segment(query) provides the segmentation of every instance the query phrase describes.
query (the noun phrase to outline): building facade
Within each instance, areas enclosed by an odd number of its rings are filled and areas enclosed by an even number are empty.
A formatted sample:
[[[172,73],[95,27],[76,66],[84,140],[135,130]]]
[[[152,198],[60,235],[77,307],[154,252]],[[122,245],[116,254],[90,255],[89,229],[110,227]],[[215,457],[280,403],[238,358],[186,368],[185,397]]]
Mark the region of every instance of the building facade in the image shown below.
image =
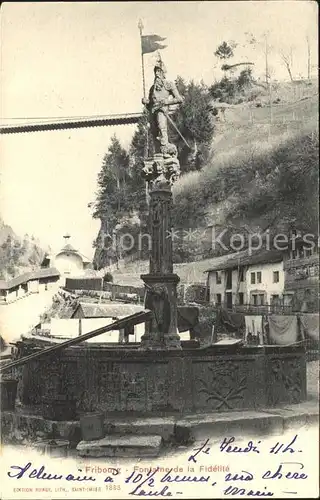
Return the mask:
[[[0,281],[0,299],[2,303],[9,303],[33,293],[41,293],[59,285],[60,273],[56,268],[46,268],[44,269],[40,269],[27,273],[25,273],[8,281]]]
[[[295,310],[310,312],[314,312],[319,310],[319,249],[318,244],[312,247],[304,245],[302,240],[296,241],[295,249],[292,249],[284,254],[284,277],[285,299],[286,303],[291,304]]]
[[[250,254],[247,250],[217,258],[217,263],[211,269],[207,270],[210,302],[218,306],[222,306],[231,309],[237,306],[249,305],[254,307],[275,304],[282,300],[284,292],[284,274],[283,255],[279,252],[255,252]]]
[[[84,275],[87,269],[92,268],[91,262],[77,250],[69,243],[70,235],[64,235],[65,244],[57,254],[53,257],[46,255],[42,263],[42,267],[46,267],[53,266],[60,272],[61,278],[61,285],[64,285],[65,279],[68,277],[79,277]]]
[[[284,272],[283,259],[279,262],[270,263],[266,262],[262,262],[258,264],[249,265],[247,269],[245,282],[246,286],[246,293],[247,303],[251,305],[256,306],[268,304],[273,305],[279,303],[283,296],[284,290]]]

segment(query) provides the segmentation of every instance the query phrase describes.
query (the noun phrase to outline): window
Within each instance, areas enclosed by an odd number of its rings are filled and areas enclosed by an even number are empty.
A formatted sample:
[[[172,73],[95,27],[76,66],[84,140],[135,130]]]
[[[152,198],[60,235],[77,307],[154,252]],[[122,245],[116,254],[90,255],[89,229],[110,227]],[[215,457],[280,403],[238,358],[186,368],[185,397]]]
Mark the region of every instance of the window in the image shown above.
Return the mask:
[[[256,277],[254,272],[252,272],[251,275],[251,284],[255,284],[256,282],[256,278],[255,280]]]
[[[239,305],[243,305],[244,303],[244,295],[241,291],[238,295],[238,300],[239,298],[238,302],[239,300]]]
[[[252,301],[254,306],[257,306],[257,296],[258,295],[254,294],[252,296]]]
[[[226,298],[226,303],[227,309],[232,309],[232,293],[230,292],[226,292],[225,296]]]
[[[244,269],[242,268],[240,268],[239,275],[239,280],[240,282],[244,282]]]
[[[216,274],[216,284],[221,284],[222,280],[221,277],[221,273],[217,271]]]
[[[292,303],[293,299],[293,295],[291,294],[286,294],[283,296],[284,306],[290,306]]]
[[[279,271],[274,271],[273,274],[273,283],[278,283],[279,281]]]
[[[261,283],[262,277],[262,273],[261,272],[257,272],[257,283]]]
[[[226,270],[226,289],[231,289],[232,287],[232,270],[228,270],[227,272]]]
[[[217,294],[216,295],[216,304],[219,305],[221,304],[221,294],[219,293]]]
[[[271,298],[271,304],[274,305],[279,303],[279,295],[272,295]]]
[[[260,305],[264,305],[264,294],[259,294],[259,301]]]

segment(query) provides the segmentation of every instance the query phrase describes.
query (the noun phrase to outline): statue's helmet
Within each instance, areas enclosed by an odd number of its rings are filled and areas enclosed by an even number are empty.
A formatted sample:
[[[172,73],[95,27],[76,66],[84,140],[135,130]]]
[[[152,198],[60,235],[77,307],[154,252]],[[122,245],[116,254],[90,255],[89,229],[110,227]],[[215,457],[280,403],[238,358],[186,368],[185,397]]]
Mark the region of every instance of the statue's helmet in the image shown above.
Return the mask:
[[[159,57],[154,67],[154,72],[155,74],[160,70],[162,73],[164,77],[166,73],[166,69],[165,66],[160,57]]]

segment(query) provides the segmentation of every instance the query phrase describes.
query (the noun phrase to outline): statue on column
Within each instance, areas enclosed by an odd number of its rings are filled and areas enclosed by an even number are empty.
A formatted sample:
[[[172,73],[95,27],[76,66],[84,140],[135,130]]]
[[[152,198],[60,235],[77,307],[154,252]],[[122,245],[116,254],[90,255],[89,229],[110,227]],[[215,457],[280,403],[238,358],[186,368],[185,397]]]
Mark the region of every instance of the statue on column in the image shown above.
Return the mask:
[[[154,82],[149,91],[149,98],[141,100],[149,111],[151,130],[156,154],[160,153],[165,156],[169,155],[171,156],[176,149],[175,145],[169,143],[168,136],[168,117],[170,106],[182,103],[183,99],[176,88],[175,84],[166,80],[166,70],[161,59],[159,58],[154,68]]]
[[[143,103],[149,111],[149,121],[154,145],[155,153],[151,160],[144,161],[145,165],[143,172],[147,182],[151,182],[154,186],[167,185],[171,185],[179,177],[180,171],[180,167],[177,149],[175,145],[169,142],[168,135],[168,120],[175,126],[170,118],[169,113],[171,106],[181,104],[183,99],[175,85],[175,84],[166,80],[166,70],[160,56],[154,68],[154,82],[149,91],[149,95],[148,99],[142,99]]]
[[[172,228],[171,218],[172,202],[172,195],[171,186],[178,177],[180,172],[180,166],[176,146],[170,143],[168,137],[168,120],[176,130],[181,135],[169,115],[170,106],[180,104],[183,100],[174,84],[167,81],[165,77],[166,71],[160,58],[154,67],[154,82],[149,92],[148,100],[142,99],[149,112],[149,117],[155,152],[152,156],[144,159],[143,175],[148,183],[150,198],[149,208],[150,212],[150,231],[152,244],[150,254],[149,274],[142,275],[146,290],[145,307],[152,312],[152,318],[146,324],[145,333],[140,341],[143,349],[158,349],[168,348],[181,349],[180,339],[177,326],[177,297],[176,288],[180,278],[173,271],[172,248],[171,232]]]

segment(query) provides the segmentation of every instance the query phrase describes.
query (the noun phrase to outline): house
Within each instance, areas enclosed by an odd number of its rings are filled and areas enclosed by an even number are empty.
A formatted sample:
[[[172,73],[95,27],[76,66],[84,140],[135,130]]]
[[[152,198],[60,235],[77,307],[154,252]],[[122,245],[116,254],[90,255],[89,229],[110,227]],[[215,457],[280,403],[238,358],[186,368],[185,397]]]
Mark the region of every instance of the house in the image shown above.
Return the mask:
[[[55,266],[59,271],[63,280],[67,276],[69,277],[74,276],[83,276],[86,270],[92,268],[90,260],[83,255],[77,250],[69,243],[70,235],[66,234],[64,237],[65,241],[64,245],[58,253],[53,257],[46,255],[42,262],[41,267],[45,268],[51,266]]]
[[[74,318],[112,318],[114,319],[128,316],[135,313],[140,312],[144,310],[143,306],[133,304],[111,303],[104,303],[84,302],[80,302],[73,313],[71,317]]]
[[[80,334],[90,331],[105,325],[106,324],[106,320],[111,322],[144,310],[143,306],[132,304],[113,303],[107,304],[90,303],[86,302],[80,302],[73,313],[71,319],[79,319],[79,330]],[[144,324],[139,324],[120,331],[120,338],[125,339],[140,343],[141,337],[144,333]]]
[[[57,285],[60,278],[60,272],[55,268],[49,268],[45,269],[40,269],[20,275],[8,281],[0,280],[0,295],[2,302],[8,303],[23,297],[27,294],[45,291],[54,286]]]
[[[254,306],[258,306],[275,303],[282,298],[284,291],[284,282],[283,253],[280,251],[271,250],[256,251],[247,249],[242,251],[229,254],[217,258],[212,267],[206,271],[208,273],[209,299],[211,303],[231,309],[235,306],[241,306],[247,304]]]
[[[295,310],[307,312],[314,312],[319,310],[319,300],[318,296],[319,288],[319,245],[308,245],[304,242],[302,237],[298,237],[295,241],[295,246],[284,253],[284,278],[285,298],[286,304],[291,304]]]
[[[71,317],[73,319],[78,318],[81,323],[86,327],[86,331],[90,331],[87,326],[95,320],[105,318],[112,318],[113,321],[144,310],[144,305],[116,303],[114,302],[101,304],[96,303],[80,302],[74,311]],[[188,340],[196,336],[196,332],[199,322],[199,311],[197,307],[187,306],[179,306],[177,309],[177,317],[179,334],[182,340]],[[123,334],[125,337],[130,335],[134,342],[140,342],[141,337],[144,333],[144,324],[140,324],[129,328],[127,331],[125,328]]]

